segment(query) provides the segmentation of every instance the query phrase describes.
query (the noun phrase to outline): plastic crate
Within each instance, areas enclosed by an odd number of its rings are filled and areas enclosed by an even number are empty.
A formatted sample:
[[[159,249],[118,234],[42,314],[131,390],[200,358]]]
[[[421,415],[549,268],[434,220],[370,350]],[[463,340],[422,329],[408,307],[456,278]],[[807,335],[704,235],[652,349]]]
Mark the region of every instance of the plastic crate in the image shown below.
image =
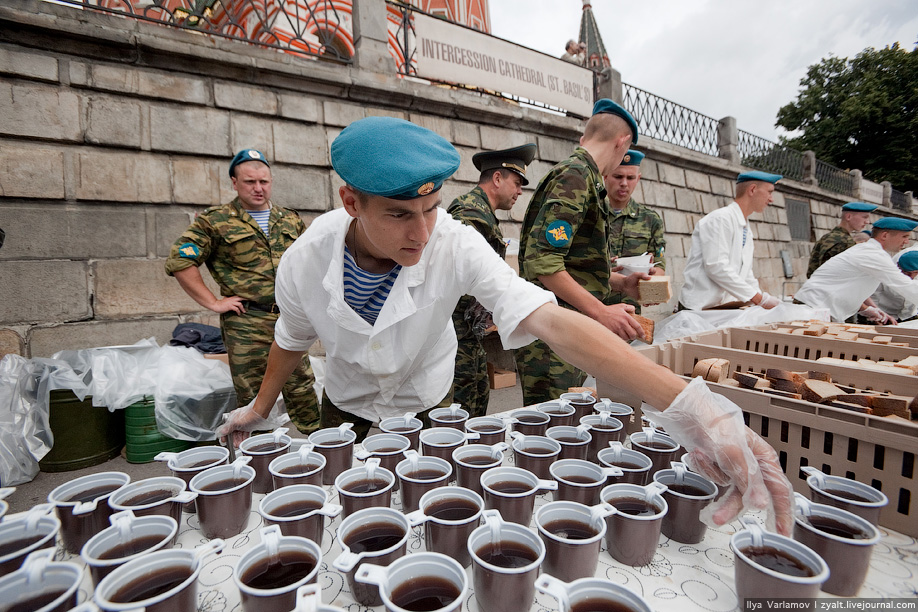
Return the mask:
[[[880,335],[885,336],[891,336],[893,342],[907,343],[910,347],[918,349],[918,334],[916,330],[904,329],[899,329],[898,326],[875,326],[873,331],[857,331],[860,338],[866,338],[871,339],[876,336]],[[750,329],[763,329],[767,327],[775,329],[796,329],[806,326],[794,325],[787,323],[778,323],[767,326],[759,326]],[[865,345],[867,343],[857,343]]]
[[[871,485],[883,491],[891,500],[879,518],[882,525],[908,535],[918,537],[918,489],[915,472],[915,455],[918,450],[918,423],[861,414],[833,407],[780,397],[757,391],[709,383],[711,389],[729,398],[739,405],[749,426],[771,444],[778,453],[784,470],[796,491],[809,495],[801,466],[812,465],[827,473],[848,477]],[[698,359],[718,357],[730,360],[732,370],[764,372],[768,367],[795,371],[811,369],[829,373],[835,381],[858,387],[906,395],[918,393],[918,382],[905,376],[875,372],[855,367],[816,364],[805,360],[682,341],[642,348],[639,353],[681,375],[690,374]],[[613,382],[601,380],[597,382],[599,395],[634,406],[637,398],[620,390]]]

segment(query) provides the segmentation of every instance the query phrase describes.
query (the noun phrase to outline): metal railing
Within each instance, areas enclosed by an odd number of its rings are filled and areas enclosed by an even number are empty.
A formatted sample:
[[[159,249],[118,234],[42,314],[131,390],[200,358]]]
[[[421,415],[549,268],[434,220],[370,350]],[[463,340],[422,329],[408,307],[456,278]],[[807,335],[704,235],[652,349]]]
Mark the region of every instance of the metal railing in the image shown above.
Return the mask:
[[[718,156],[718,120],[709,117],[666,99],[623,82],[623,105],[634,117],[640,127],[641,133],[650,137],[713,156]]]
[[[852,198],[854,194],[854,179],[850,172],[838,168],[830,164],[817,159],[815,165],[815,176],[820,187]]]
[[[907,197],[905,193],[892,188],[890,196],[890,203],[892,208],[905,211],[911,212],[911,203],[910,198]]]
[[[285,0],[56,0],[60,3],[72,5],[84,9],[104,12],[227,38],[276,49],[303,57],[349,63],[354,52],[352,33],[346,26],[351,15],[346,15],[332,2],[324,1],[308,3]]]
[[[742,130],[738,130],[738,140],[737,147],[741,164],[759,170],[780,174],[787,178],[799,181],[804,178],[803,163],[803,154],[797,151]]]

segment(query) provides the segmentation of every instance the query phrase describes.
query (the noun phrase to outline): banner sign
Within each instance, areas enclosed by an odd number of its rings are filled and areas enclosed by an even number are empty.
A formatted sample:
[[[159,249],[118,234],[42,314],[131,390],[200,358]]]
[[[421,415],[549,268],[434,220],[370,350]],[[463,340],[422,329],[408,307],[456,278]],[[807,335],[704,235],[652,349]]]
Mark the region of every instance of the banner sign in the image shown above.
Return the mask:
[[[417,75],[422,78],[451,82],[512,95],[564,109],[581,116],[590,116],[593,104],[593,74],[588,69],[443,20],[414,12]]]

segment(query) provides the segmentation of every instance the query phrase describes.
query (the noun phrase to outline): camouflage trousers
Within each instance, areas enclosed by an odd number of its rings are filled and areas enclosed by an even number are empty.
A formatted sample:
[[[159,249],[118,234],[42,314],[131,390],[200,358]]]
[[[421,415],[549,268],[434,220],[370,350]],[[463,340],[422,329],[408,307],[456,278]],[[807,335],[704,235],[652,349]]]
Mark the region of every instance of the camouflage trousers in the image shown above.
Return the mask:
[[[337,427],[346,422],[354,423],[352,430],[357,436],[356,442],[361,442],[366,438],[372,426],[379,424],[338,408],[329,398],[327,394],[323,393],[321,416],[321,428]],[[429,412],[435,408],[448,407],[453,401],[451,392],[436,405],[417,413],[415,417],[422,421],[424,429],[430,428]]]
[[[221,317],[221,332],[226,347],[238,405],[243,406],[255,398],[260,387],[266,370],[269,351],[274,338],[274,327],[279,315],[250,309],[242,315],[224,313]],[[309,433],[319,428],[319,404],[314,388],[315,379],[308,360],[308,355],[304,355],[303,359],[286,382],[282,390],[287,412],[292,422],[300,432]]]
[[[452,390],[453,402],[457,402],[474,417],[485,416],[488,407],[490,387],[487,370],[487,355],[479,340],[474,336],[466,338],[460,338],[458,342],[453,385]]]
[[[527,406],[557,399],[571,387],[581,386],[586,378],[586,373],[561,359],[544,341],[538,340],[515,351],[515,359],[517,366],[517,371],[520,376],[523,395],[523,404]]]

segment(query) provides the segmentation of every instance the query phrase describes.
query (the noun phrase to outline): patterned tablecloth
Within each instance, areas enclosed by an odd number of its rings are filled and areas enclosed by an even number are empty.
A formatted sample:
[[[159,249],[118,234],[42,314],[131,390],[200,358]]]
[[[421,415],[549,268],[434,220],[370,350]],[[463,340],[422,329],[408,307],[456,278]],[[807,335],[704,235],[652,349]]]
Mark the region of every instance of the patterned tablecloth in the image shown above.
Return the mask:
[[[734,586],[734,557],[728,546],[730,538],[740,526],[737,521],[717,529],[708,529],[705,539],[698,545],[685,545],[661,536],[655,556],[650,564],[642,567],[628,567],[613,560],[603,544],[596,575],[622,585],[641,595],[659,612],[674,610],[724,612],[736,609],[738,604]],[[918,596],[918,541],[914,538],[881,528],[882,538],[874,549],[869,573],[858,596],[873,598],[913,598]],[[247,549],[259,542],[259,531],[264,523],[256,510],[263,495],[255,494],[249,523],[241,534],[227,540],[224,552],[208,559],[200,575],[198,586],[198,612],[239,612],[241,608],[239,592],[232,579],[232,571],[237,561]],[[341,521],[341,516],[327,522],[321,548],[323,557],[318,579],[324,602],[338,606],[350,612],[377,611],[384,607],[369,608],[354,602],[343,575],[330,564],[341,551],[334,536]],[[199,530],[197,515],[184,513],[176,547],[190,549],[208,541]],[[408,554],[425,550],[422,525],[413,529],[408,542]],[[550,612],[558,609],[554,598],[539,594],[530,612]],[[84,575],[79,602],[91,598],[92,586],[87,570]],[[470,589],[462,611],[479,612],[474,596]],[[56,558],[82,564],[78,556],[68,555],[59,544]],[[550,492],[537,496],[536,508],[553,500]],[[392,498],[392,507],[401,511],[400,493],[394,492]],[[325,486],[331,501],[337,503],[337,494],[333,486]],[[512,453],[505,453],[504,465],[513,465]],[[761,522],[765,521],[763,513],[752,513]],[[471,567],[466,568],[471,587]],[[163,464],[163,475],[168,475],[168,468]]]

